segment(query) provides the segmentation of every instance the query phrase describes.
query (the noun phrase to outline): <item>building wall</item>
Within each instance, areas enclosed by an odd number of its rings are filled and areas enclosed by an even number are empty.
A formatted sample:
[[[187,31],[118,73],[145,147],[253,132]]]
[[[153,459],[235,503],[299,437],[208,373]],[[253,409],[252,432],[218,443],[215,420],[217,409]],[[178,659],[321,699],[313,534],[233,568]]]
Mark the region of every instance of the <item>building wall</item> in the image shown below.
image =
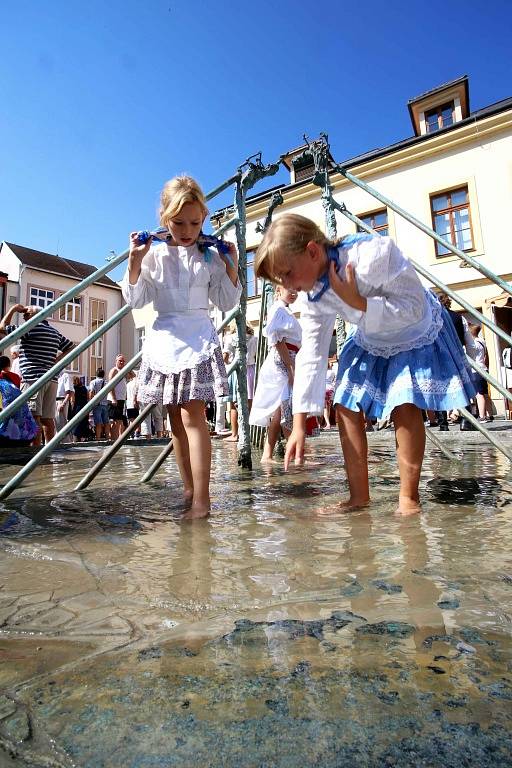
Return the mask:
[[[30,287],[54,291],[54,298],[57,298],[75,285],[76,281],[62,276],[21,265],[19,260],[4,243],[2,250],[2,264],[9,277],[7,296],[6,311],[14,304],[19,303],[26,304],[30,303]],[[92,284],[81,293],[82,303],[82,315],[80,323],[70,322],[60,319],[58,310],[48,318],[51,324],[74,343],[80,343],[91,333],[91,300],[95,299],[105,302],[106,312],[105,316],[107,320],[125,304],[120,290],[96,284]],[[103,354],[104,364],[107,370],[112,366],[119,351],[126,355],[127,361],[134,353],[134,343],[133,320],[130,314],[104,335],[104,349]],[[89,349],[79,356],[77,375],[84,376],[88,379],[95,375],[95,370],[89,370]],[[19,325],[21,318],[16,315],[12,321]]]

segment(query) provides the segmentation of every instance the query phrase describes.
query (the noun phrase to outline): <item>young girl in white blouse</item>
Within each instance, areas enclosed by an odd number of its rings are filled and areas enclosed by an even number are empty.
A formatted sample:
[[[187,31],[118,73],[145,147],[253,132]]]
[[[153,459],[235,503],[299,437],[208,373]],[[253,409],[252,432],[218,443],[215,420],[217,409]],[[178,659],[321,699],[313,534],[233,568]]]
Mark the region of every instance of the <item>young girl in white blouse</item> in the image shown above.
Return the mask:
[[[370,498],[364,413],[369,419],[391,417],[394,423],[400,478],[399,511],[405,514],[419,510],[419,481],[425,445],[425,433],[421,409],[448,410],[465,406],[474,394],[462,347],[449,316],[432,294],[424,289],[413,267],[389,238],[364,234],[349,236],[337,242],[330,242],[313,221],[295,214],[283,214],[267,230],[256,256],[255,265],[257,275],[281,284],[286,288],[306,292],[301,303],[302,347],[297,356],[293,400],[293,431],[286,448],[285,468],[293,459],[297,465],[303,463],[306,418],[308,413],[319,414],[323,409],[327,360],[336,314],[356,326],[356,331],[346,342],[340,354],[334,401],[337,411],[350,495],[340,508],[351,509],[368,505]]]
[[[236,248],[231,244],[227,255],[222,255],[212,248],[201,248],[197,243],[207,211],[205,198],[196,181],[186,176],[179,176],[166,183],[161,194],[160,222],[169,232],[168,240],[141,243],[137,232],[131,233],[127,272],[121,284],[125,300],[132,308],[141,308],[152,301],[157,314],[153,327],[144,344],[142,362],[138,382],[138,401],[144,405],[150,403],[168,405],[175,453],[184,488],[184,492],[191,505],[186,517],[206,517],[210,510],[209,486],[211,461],[211,442],[204,409],[205,403],[227,394],[227,377],[217,334],[208,313],[209,300],[222,311],[229,311],[237,304],[241,291],[237,270],[238,262]]]
[[[265,327],[262,332],[267,337],[270,349],[260,370],[249,419],[250,424],[268,427],[261,462],[266,463],[271,462],[274,448],[282,427],[286,437],[290,435],[292,427],[292,405],[291,400],[294,377],[294,361],[301,344],[302,333],[301,326],[289,307],[297,298],[297,292],[278,286],[276,290],[276,299],[270,309]]]

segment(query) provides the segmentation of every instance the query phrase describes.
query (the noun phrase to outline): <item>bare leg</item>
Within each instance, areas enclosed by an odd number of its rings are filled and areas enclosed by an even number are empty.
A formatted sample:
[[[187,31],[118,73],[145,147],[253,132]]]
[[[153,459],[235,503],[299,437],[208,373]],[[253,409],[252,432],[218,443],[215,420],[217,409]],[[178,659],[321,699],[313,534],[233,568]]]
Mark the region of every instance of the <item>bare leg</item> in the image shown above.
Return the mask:
[[[36,415],[32,414],[36,422],[38,427],[38,432],[30,444],[37,447],[42,445],[42,430],[41,417]]]
[[[225,438],[227,442],[238,442],[238,414],[236,405],[233,403],[231,403],[230,413],[230,417],[231,429],[232,433],[230,437]]]
[[[206,517],[210,511],[210,501],[209,490],[211,463],[211,442],[208,425],[204,413],[204,403],[198,400],[194,400],[181,406],[181,416],[188,440],[189,452],[189,458],[193,483],[193,494],[191,508],[184,518]]]
[[[405,515],[420,511],[419,494],[418,488],[425,448],[425,430],[420,409],[411,404],[405,403],[395,408],[391,415],[395,428],[396,444],[400,478],[400,494],[398,511]]]
[[[362,412],[353,412],[342,406],[336,405],[336,411],[340,437],[350,494],[349,499],[340,506],[345,509],[351,509],[368,505],[370,501],[368,471],[368,447],[365,429],[365,418]]]
[[[55,420],[52,418],[41,418],[41,422],[46,444],[54,437],[55,433]]]
[[[267,432],[261,460],[262,463],[273,463],[273,452],[280,433],[281,425],[281,409],[279,406],[272,416]]]
[[[184,494],[187,499],[192,499],[194,491],[193,481],[190,460],[189,444],[187,434],[182,420],[181,411],[181,406],[168,406],[175,455],[181,478],[183,482],[184,490]]]

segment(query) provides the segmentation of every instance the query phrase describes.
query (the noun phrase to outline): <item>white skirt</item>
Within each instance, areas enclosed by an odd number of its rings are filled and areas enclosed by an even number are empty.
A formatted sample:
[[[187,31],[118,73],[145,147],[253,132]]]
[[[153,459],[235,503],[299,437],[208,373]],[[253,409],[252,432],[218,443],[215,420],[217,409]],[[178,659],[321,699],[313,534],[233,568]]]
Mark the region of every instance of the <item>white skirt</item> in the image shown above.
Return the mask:
[[[292,388],[289,383],[287,370],[276,348],[272,346],[260,370],[249,419],[251,425],[267,427],[276,409],[290,402],[292,394]],[[296,352],[289,350],[290,357],[294,360]],[[289,408],[285,408],[281,411],[288,412]]]

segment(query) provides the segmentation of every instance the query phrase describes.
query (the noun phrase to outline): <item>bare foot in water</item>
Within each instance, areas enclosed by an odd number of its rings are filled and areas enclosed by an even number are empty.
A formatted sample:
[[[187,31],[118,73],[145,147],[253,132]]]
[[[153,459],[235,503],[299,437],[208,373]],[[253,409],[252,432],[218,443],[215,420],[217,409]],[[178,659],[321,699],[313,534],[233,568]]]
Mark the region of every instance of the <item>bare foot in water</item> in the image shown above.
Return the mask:
[[[422,508],[419,500],[413,499],[409,497],[405,497],[399,496],[399,505],[395,513],[398,516],[404,517],[414,515],[420,513]]]
[[[238,442],[238,436],[229,436],[223,439],[226,442]]]
[[[280,462],[278,462],[274,459],[272,457],[268,457],[262,456],[261,460],[260,461],[261,464],[277,464]]]
[[[181,520],[189,520],[205,518],[209,516],[211,510],[210,506],[202,506],[196,505],[193,506],[181,516]]]
[[[349,499],[334,505],[326,507],[321,507],[315,510],[315,514],[322,516],[330,516],[342,513],[352,512],[369,506],[371,500],[367,499],[349,498]]]

